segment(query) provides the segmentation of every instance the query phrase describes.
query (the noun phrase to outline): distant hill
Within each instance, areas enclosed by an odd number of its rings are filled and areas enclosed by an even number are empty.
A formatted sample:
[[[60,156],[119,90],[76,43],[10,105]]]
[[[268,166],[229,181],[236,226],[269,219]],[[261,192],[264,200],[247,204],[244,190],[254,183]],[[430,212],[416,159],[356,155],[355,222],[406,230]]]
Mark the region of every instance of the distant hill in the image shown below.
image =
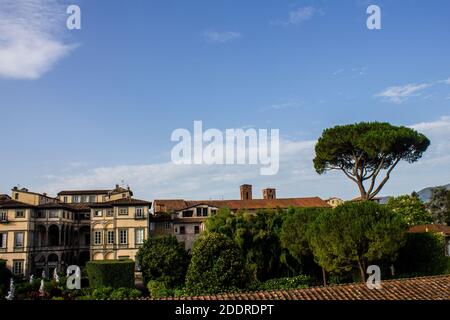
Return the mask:
[[[436,187],[428,187],[423,189],[418,192],[419,197],[423,202],[427,202],[429,201],[431,197],[432,189]],[[450,190],[450,184],[445,185],[443,186],[446,187],[447,190]]]
[[[432,189],[437,187],[439,186],[434,186],[436,187],[428,187],[421,190],[417,192],[419,196],[419,197],[424,203],[428,202],[431,198]],[[386,204],[390,196],[386,196],[382,197],[379,197],[379,203],[382,204]],[[450,184],[445,185],[443,186],[446,187],[447,190],[450,190]]]

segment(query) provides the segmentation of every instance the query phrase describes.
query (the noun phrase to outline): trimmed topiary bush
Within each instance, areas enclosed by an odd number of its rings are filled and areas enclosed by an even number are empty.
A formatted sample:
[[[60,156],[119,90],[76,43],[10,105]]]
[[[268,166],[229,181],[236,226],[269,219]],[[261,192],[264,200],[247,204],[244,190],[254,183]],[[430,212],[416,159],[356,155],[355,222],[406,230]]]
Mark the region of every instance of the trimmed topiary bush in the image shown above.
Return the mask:
[[[223,235],[216,233],[206,233],[198,238],[194,244],[191,262],[186,277],[186,290],[190,295],[211,294],[234,291],[238,288],[243,288],[247,285],[244,280],[244,265],[241,259],[241,253],[235,243],[230,239]]]
[[[86,266],[89,279],[89,285],[93,288],[107,287],[118,288],[122,287],[129,288],[135,288],[135,280],[134,276],[135,270],[135,263],[131,260],[100,260],[98,261],[89,261]]]
[[[145,284],[152,280],[164,283],[167,288],[173,288],[183,284],[185,279],[186,272],[189,261],[189,257],[182,244],[173,236],[165,236],[147,239],[139,250],[136,256],[136,260],[141,268]]]

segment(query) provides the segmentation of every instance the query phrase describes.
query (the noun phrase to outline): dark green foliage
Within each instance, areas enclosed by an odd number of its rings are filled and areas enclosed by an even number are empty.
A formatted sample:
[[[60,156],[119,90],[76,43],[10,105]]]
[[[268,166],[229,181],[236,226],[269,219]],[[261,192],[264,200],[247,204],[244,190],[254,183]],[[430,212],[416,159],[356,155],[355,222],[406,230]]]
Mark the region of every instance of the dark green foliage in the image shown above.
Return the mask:
[[[361,280],[365,279],[366,267],[372,263],[386,260],[391,261],[396,258],[397,252],[404,242],[405,232],[407,227],[400,215],[393,212],[386,207],[370,201],[364,201],[357,203],[346,203],[330,211],[324,211],[311,224],[307,231],[308,241],[312,249],[315,259],[326,271],[338,274],[348,272],[356,268],[360,271]]]
[[[0,289],[4,288],[7,284],[8,281],[6,265],[6,260],[4,260],[0,259]]]
[[[138,289],[127,288],[121,287],[122,288],[102,287],[93,289],[91,288],[83,291],[83,295],[79,296],[76,300],[122,300],[139,298],[142,294]]]
[[[400,249],[398,257],[395,264],[396,273],[399,275],[410,276],[416,276],[437,275],[446,273],[448,265],[448,257],[445,256],[445,240],[442,235],[434,233],[409,233],[407,236],[406,243],[404,247]]]
[[[89,261],[86,266],[89,279],[89,283],[91,288],[108,287],[118,288],[122,287],[129,288],[134,288],[135,284],[135,280],[134,276],[135,270],[135,263],[131,260],[100,260],[98,261]]]
[[[237,245],[241,254],[242,261],[244,261],[246,272],[252,281],[262,281],[279,276],[283,271],[283,262],[281,261],[282,249],[280,244],[279,235],[285,214],[283,211],[269,210],[260,210],[256,214],[244,212],[232,213],[228,210],[221,210],[220,212],[206,221],[206,232],[219,233],[231,240]]]
[[[410,196],[408,195],[404,195],[397,197],[392,197],[388,199],[387,206],[395,212],[400,214],[408,225],[411,226],[422,224],[428,224],[433,222],[432,216],[426,208],[425,203],[424,205],[416,193]]]
[[[317,217],[321,212],[333,210],[328,208],[290,208],[281,228],[280,235],[281,247],[288,252],[289,256],[284,253],[282,257],[283,261],[296,273],[312,273],[318,270],[310,270],[314,267],[311,263],[313,259],[311,249],[307,237],[307,228]],[[297,268],[292,266],[288,259],[290,256],[294,258],[298,266]]]
[[[279,278],[267,280],[259,285],[259,290],[286,290],[291,289],[306,288],[311,286],[315,284],[314,280],[310,277],[305,275],[297,275],[299,276],[291,277]]]
[[[431,212],[433,219],[434,223],[439,224],[445,224],[450,225],[450,190],[448,190],[444,187],[436,187],[432,189],[431,200],[427,203],[427,207]]]
[[[173,288],[184,283],[186,271],[189,262],[189,258],[188,254],[185,250],[183,244],[179,243],[175,237],[171,236],[161,237],[151,238],[145,241],[143,245],[139,250],[136,256],[136,260],[141,268],[145,284],[154,279],[155,280],[161,282],[165,282],[169,288]]]
[[[150,297],[158,299],[159,298],[167,297],[172,296],[174,295],[174,291],[167,287],[166,282],[152,280],[148,282],[147,287]]]
[[[330,170],[340,170],[350,179],[358,185],[359,191],[363,199],[371,199],[377,195],[389,178],[390,173],[397,165],[401,161],[412,163],[420,159],[428,147],[430,142],[425,136],[410,128],[393,126],[388,123],[372,122],[363,122],[355,124],[338,126],[324,130],[316,145],[315,150],[316,155],[313,161],[316,172],[322,174]],[[386,170],[386,174],[383,179],[378,179],[378,184],[376,179],[382,170]]]
[[[191,261],[186,276],[186,289],[189,294],[210,294],[224,292],[245,287],[243,271],[244,267],[239,249],[233,241],[223,235],[216,233],[207,233],[200,236],[194,244]]]

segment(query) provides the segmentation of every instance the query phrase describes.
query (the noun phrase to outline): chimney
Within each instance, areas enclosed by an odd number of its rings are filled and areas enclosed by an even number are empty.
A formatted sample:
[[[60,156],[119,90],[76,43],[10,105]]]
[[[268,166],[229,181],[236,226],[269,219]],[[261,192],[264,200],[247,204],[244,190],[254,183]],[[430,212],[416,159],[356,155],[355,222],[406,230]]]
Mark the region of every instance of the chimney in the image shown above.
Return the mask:
[[[240,186],[240,196],[241,200],[252,200],[252,185],[245,184]]]
[[[274,188],[265,188],[267,189],[263,189],[263,199],[276,199],[276,189]]]

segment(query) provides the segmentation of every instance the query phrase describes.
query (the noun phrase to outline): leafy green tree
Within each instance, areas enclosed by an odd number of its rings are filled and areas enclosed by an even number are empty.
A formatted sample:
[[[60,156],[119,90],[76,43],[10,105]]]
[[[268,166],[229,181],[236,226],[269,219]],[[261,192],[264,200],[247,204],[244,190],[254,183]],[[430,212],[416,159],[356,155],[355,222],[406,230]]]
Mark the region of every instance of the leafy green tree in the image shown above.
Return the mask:
[[[449,258],[445,256],[445,238],[441,235],[437,233],[408,233],[405,246],[400,249],[395,265],[396,273],[402,276],[414,277],[415,276],[424,276],[437,275],[445,273],[447,269]]]
[[[426,150],[430,143],[427,137],[410,128],[393,126],[388,123],[372,122],[363,122],[355,124],[338,126],[324,130],[315,147],[316,156],[313,161],[316,172],[322,174],[331,170],[340,170],[351,180],[357,184],[362,199],[372,199],[378,194],[389,179],[392,171],[397,165],[402,160],[412,163],[418,160]],[[377,179],[382,170],[386,170],[386,174],[377,185]]]
[[[423,203],[417,195],[401,195],[403,196],[389,198],[387,204],[388,208],[401,215],[409,226],[412,226],[422,224],[428,224],[433,222],[432,216],[426,208],[425,204]]]
[[[318,208],[289,208],[288,214],[283,223],[280,235],[281,248],[288,251],[288,255],[282,256],[282,261],[286,263],[291,270],[295,270],[289,262],[289,257],[291,257],[295,260],[297,268],[297,273],[316,275],[317,271],[317,266],[314,262],[314,260],[307,236],[307,228],[318,216],[323,211],[330,210],[332,209]],[[323,275],[325,284],[325,276]]]
[[[164,282],[167,287],[175,287],[184,283],[185,275],[189,261],[189,257],[182,244],[178,242],[174,236],[165,236],[147,239],[139,250],[136,256],[136,260],[141,268],[145,283],[154,280]]]
[[[225,236],[217,233],[204,233],[195,242],[192,252],[192,256],[186,276],[186,291],[190,294],[196,295],[203,294],[211,294],[231,291],[236,289],[245,287],[246,284],[244,280],[243,270],[244,268],[239,249],[234,242]]]
[[[280,239],[282,247],[287,249],[293,257],[300,262],[303,256],[310,254],[311,252],[306,232],[308,227],[324,209],[316,208],[298,208],[292,210],[290,215],[288,215],[283,224],[280,235]]]
[[[446,224],[450,225],[450,191],[443,187],[436,187],[432,189],[431,199],[427,204],[427,208],[430,210],[434,223],[439,224]]]
[[[206,232],[219,233],[225,236],[234,242],[238,247],[242,255],[246,271],[253,280],[262,281],[271,278],[279,276],[282,271],[281,262],[280,258],[282,249],[280,244],[279,235],[283,221],[284,214],[282,211],[266,210],[261,210],[256,213],[240,212],[233,214],[228,210],[223,210],[214,216],[207,219],[206,224]]]
[[[330,211],[324,211],[313,221],[307,231],[307,237],[317,263],[329,272],[337,273],[348,272],[355,268],[359,269],[361,280],[364,281],[367,266],[374,262],[388,260],[393,261],[396,257],[397,252],[404,242],[405,233],[407,226],[400,215],[383,206],[370,201],[364,201],[359,203],[346,203]]]

